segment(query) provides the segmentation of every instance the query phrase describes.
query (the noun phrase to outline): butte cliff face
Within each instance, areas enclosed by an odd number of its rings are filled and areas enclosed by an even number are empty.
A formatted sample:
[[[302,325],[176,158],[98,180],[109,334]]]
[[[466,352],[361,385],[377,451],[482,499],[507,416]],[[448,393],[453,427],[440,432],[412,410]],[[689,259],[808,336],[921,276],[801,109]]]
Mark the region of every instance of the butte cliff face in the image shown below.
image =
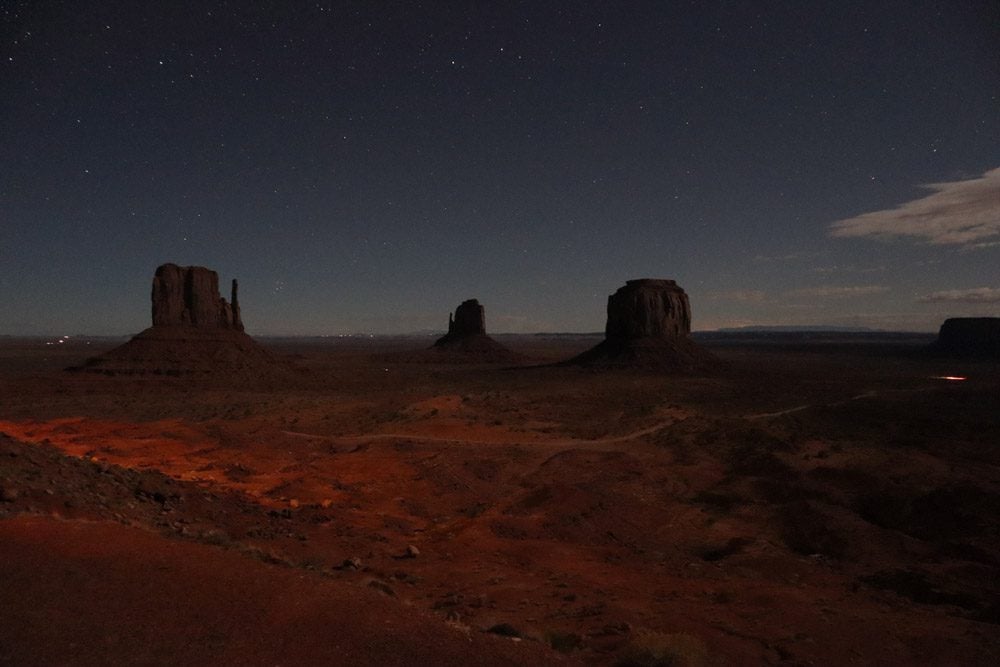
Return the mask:
[[[471,336],[480,334],[485,335],[485,309],[476,299],[470,299],[463,302],[457,307],[453,316],[449,313],[448,335],[455,337]]]
[[[691,310],[687,295],[675,281],[660,279],[638,279],[629,281],[608,298],[605,341],[570,361],[578,364],[652,367],[670,370],[697,370],[706,368],[714,363],[714,358],[688,338],[691,327]]]
[[[238,286],[236,279],[232,280],[231,302],[227,303],[219,294],[219,282],[217,273],[207,268],[194,266],[182,267],[172,264],[164,264],[156,269],[152,287],[152,316],[153,326],[190,326],[204,328],[218,328],[244,331],[240,315],[237,292]]]
[[[690,333],[691,313],[687,294],[672,280],[648,279],[638,279],[629,281],[608,298],[606,332],[606,339],[624,341],[646,338],[670,338],[685,337]]]
[[[485,308],[475,299],[468,299],[458,306],[453,315],[449,313],[448,333],[436,341],[431,350],[437,353],[434,360],[447,359],[454,362],[511,363],[518,361],[520,357],[487,335],[485,327]]]
[[[157,268],[152,283],[152,326],[139,333],[128,342],[71,370],[117,375],[211,376],[221,378],[251,378],[269,374],[280,366],[273,356],[244,333],[237,293],[237,281],[233,279],[230,303],[219,295],[217,272],[203,267],[164,264]]]
[[[1000,359],[1000,317],[981,317],[979,318],[948,318],[940,328],[938,338],[931,346],[932,354],[955,357]]]

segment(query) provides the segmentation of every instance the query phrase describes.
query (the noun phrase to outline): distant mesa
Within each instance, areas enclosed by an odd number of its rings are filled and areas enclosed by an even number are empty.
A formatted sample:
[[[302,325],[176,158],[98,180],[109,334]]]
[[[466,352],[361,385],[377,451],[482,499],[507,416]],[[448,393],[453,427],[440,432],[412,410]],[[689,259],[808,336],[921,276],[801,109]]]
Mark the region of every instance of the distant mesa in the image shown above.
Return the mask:
[[[436,341],[430,351],[438,353],[438,357],[460,362],[513,363],[521,360],[521,356],[513,352],[487,335],[485,327],[485,309],[476,299],[469,299],[462,302],[449,317],[447,334]]]
[[[1000,359],[1000,317],[979,317],[975,318],[949,318],[941,325],[937,339],[931,346],[930,350],[933,355],[966,358]]]
[[[237,293],[237,280],[232,280],[231,303],[220,297],[217,272],[203,267],[165,264],[157,268],[153,280],[151,297],[153,326],[142,331],[126,343],[102,355],[89,359],[81,366],[68,370],[113,375],[156,375],[179,376],[199,375],[255,377],[282,366],[273,355],[259,346],[244,330]]]
[[[608,298],[605,340],[601,343],[571,360],[571,364],[644,367],[678,371],[692,371],[705,369],[715,364],[715,358],[689,339],[691,327],[691,311],[687,295],[675,281],[662,279],[638,279],[629,281]]]

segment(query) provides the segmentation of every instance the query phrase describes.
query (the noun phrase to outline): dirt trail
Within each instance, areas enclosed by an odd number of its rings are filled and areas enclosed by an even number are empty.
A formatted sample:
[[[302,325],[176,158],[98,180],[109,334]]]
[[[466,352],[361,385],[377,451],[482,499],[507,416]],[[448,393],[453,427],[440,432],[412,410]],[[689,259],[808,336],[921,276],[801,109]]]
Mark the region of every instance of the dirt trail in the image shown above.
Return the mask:
[[[821,405],[824,407],[834,407],[844,405],[850,402],[867,398],[877,397],[879,393],[875,391],[868,391],[852,397],[846,400],[828,403],[818,404],[805,404],[779,411],[766,413],[762,413],[746,416],[745,419],[754,420],[772,418],[803,411]]]
[[[595,439],[573,438],[538,439],[525,439],[521,438],[514,440],[510,438],[490,440],[431,436],[419,434],[397,433],[382,433],[336,436],[330,436],[290,431],[281,431],[288,436],[330,441],[337,444],[348,445],[359,445],[373,442],[403,440],[431,444],[448,444],[468,446],[500,446],[525,445],[561,448],[617,449],[603,446],[621,444],[635,441],[669,427],[683,420],[672,418],[662,420],[650,426],[626,434]]]

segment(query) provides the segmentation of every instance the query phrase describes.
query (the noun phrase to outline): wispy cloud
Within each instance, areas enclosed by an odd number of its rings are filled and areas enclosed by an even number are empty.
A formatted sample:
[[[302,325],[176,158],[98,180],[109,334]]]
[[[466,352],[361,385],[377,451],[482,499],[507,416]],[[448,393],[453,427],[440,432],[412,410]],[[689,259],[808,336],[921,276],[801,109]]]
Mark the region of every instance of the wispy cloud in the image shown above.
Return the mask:
[[[862,274],[882,272],[887,270],[886,265],[881,265],[870,267],[860,267],[852,265],[833,265],[829,266],[823,266],[815,267],[811,270],[816,273],[824,274],[843,273],[851,273]]]
[[[732,291],[713,292],[709,294],[709,298],[716,300],[723,300],[743,302],[762,302],[766,300],[766,292],[759,290],[730,290]]]
[[[920,297],[917,301],[925,303],[943,302],[962,303],[1000,303],[1000,288],[981,287],[977,288],[954,290],[938,291]]]
[[[789,296],[804,297],[839,298],[862,296],[883,293],[889,291],[889,287],[878,285],[867,285],[863,286],[825,286],[792,290],[785,294]]]
[[[802,251],[800,252],[795,252],[782,255],[764,255],[760,254],[753,257],[753,262],[788,262],[806,260],[819,256],[819,252],[810,252]]]
[[[925,197],[905,203],[895,209],[872,212],[832,223],[830,234],[835,237],[871,237],[882,238],[911,237],[930,244],[943,245],[984,246],[1000,239],[1000,168],[996,168],[975,179],[925,185],[933,193]]]

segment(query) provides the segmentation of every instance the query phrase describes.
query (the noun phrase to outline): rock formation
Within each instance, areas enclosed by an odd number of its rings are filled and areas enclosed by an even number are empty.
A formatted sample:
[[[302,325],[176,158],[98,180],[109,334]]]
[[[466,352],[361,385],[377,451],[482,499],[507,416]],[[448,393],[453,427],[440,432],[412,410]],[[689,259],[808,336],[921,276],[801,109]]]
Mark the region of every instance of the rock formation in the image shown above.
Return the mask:
[[[931,352],[935,355],[971,358],[987,358],[1000,359],[1000,317],[979,317],[977,318],[948,318],[940,328],[937,340],[931,345]]]
[[[437,353],[434,358],[428,360],[441,360],[445,358],[457,362],[512,363],[520,360],[520,356],[514,353],[490,337],[486,333],[484,307],[475,299],[470,299],[463,302],[456,308],[454,315],[449,314],[448,333],[436,341],[431,350]]]
[[[232,281],[231,303],[219,296],[218,277],[215,271],[202,267],[165,264],[157,268],[153,279],[151,297],[153,326],[139,333],[125,344],[70,370],[117,375],[166,375],[170,376],[205,375],[219,377],[260,377],[278,369],[280,365],[275,358],[244,333],[237,293],[237,280]]]
[[[690,340],[691,314],[688,298],[683,289],[673,280],[651,279],[638,279],[629,281],[608,298],[605,338],[603,342],[572,360],[571,363],[606,365],[630,365],[656,367],[673,370],[694,370],[704,368],[712,364],[714,358]]]
[[[201,328],[215,328],[244,330],[240,316],[237,293],[238,285],[236,279],[232,281],[231,304],[219,296],[218,277],[216,272],[203,267],[182,267],[172,264],[163,264],[156,270],[152,287],[152,312],[153,326],[171,326],[188,325]]]
[[[610,340],[623,341],[652,337],[659,338],[674,338],[687,336],[690,332],[691,313],[687,294],[672,280],[638,279],[627,281],[625,286],[609,296],[607,310],[606,338]]]
[[[453,316],[449,312],[448,336],[461,337],[481,334],[485,335],[485,318],[483,306],[475,299],[470,299],[463,302],[457,307]]]

